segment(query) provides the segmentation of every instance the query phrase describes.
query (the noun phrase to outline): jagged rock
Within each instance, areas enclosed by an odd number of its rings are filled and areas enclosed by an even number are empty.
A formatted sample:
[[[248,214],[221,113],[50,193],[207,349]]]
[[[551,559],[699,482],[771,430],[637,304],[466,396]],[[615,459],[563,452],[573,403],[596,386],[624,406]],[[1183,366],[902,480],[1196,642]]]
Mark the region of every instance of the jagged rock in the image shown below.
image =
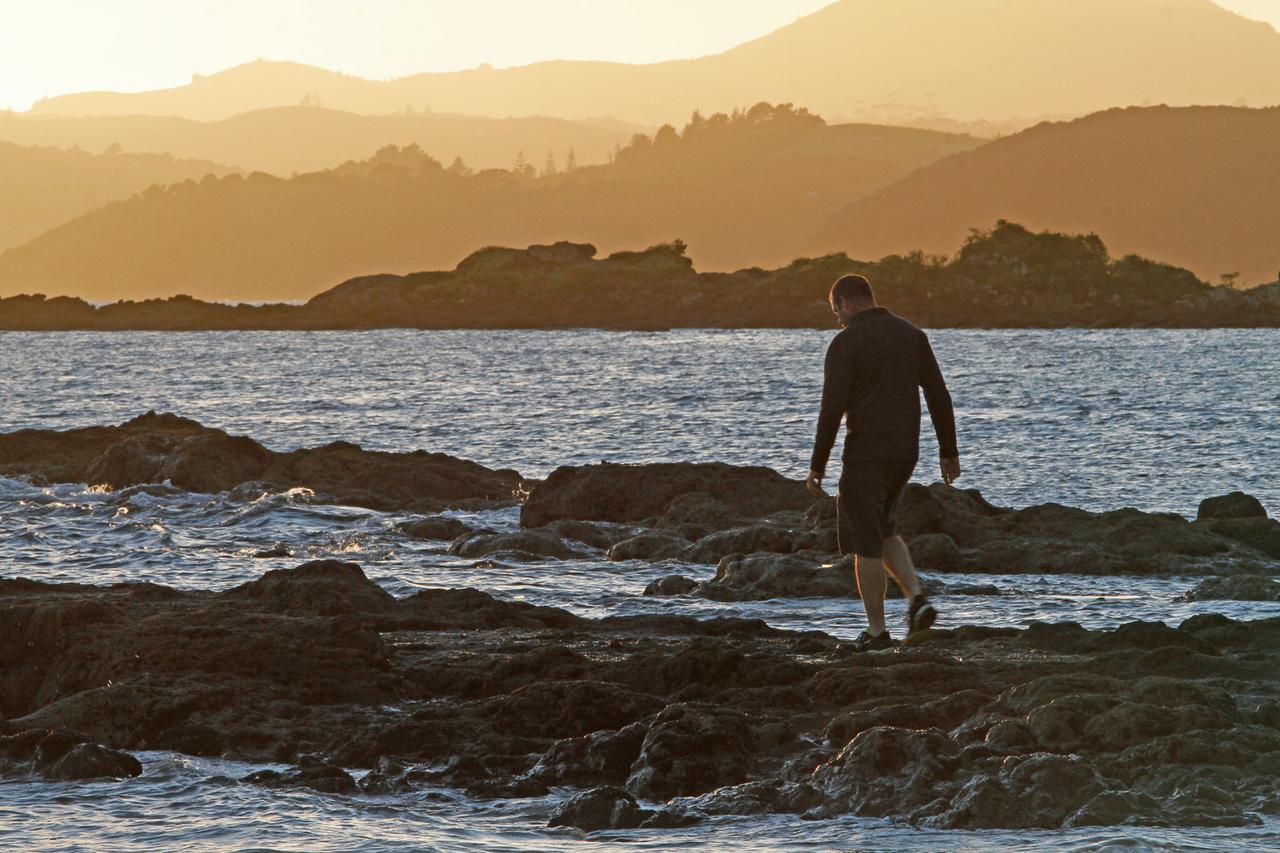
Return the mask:
[[[647,818],[652,815],[652,811],[640,808],[635,798],[624,789],[614,786],[597,788],[577,794],[556,808],[548,822],[548,827],[571,826],[587,832],[609,829],[636,828]]]
[[[935,729],[919,730],[885,726],[876,726],[857,735],[833,758],[817,767],[810,778],[811,785],[823,793],[837,813],[850,813],[873,817],[908,813],[937,800],[950,791],[952,776],[959,764],[959,746],[944,733]]]
[[[680,576],[672,575],[651,583],[643,593],[647,595],[676,595],[689,594],[718,601],[747,601],[780,598],[837,598],[858,596],[853,559],[845,557],[832,564],[822,564],[793,555],[758,553],[749,555],[731,554],[721,559],[712,579],[702,583]],[[921,590],[927,594],[935,594],[945,588],[930,579],[921,579]],[[903,595],[897,584],[890,581],[885,588],[888,598],[899,598]]]
[[[1267,512],[1258,499],[1240,491],[1233,491],[1228,494],[1204,499],[1199,505],[1196,520],[1252,518],[1267,518]]]
[[[558,741],[543,755],[527,775],[549,785],[593,786],[598,785],[620,785],[626,782],[631,767],[639,755],[648,727],[641,723],[635,723],[615,731],[607,730]]]
[[[778,510],[807,508],[813,501],[801,482],[787,479],[769,468],[732,466],[720,463],[664,463],[641,465],[601,463],[590,466],[562,466],[533,488],[521,511],[521,524],[525,527],[539,527],[561,518],[629,522],[660,516],[676,497],[694,492],[703,493],[727,507],[730,512],[745,518],[762,518]]]
[[[1210,578],[1203,581],[1181,596],[1182,600],[1195,601],[1218,600],[1253,601],[1280,601],[1280,583],[1269,578],[1254,576],[1239,575],[1235,576]]]
[[[559,241],[550,245],[534,244],[525,249],[529,256],[538,260],[550,263],[562,264],[588,260],[595,257],[597,250],[594,245],[587,243],[575,243],[567,241]]]
[[[578,541],[605,551],[618,543],[635,535],[637,529],[632,525],[585,521],[570,519],[561,519],[547,525],[546,529],[558,536]]]
[[[754,761],[755,748],[747,721],[741,713],[729,709],[681,703],[668,706],[657,717],[647,732],[626,784],[627,790],[637,796],[657,800],[666,800],[676,796],[694,795],[745,781]]]
[[[305,788],[325,793],[344,794],[358,793],[360,789],[353,777],[342,768],[322,763],[317,763],[293,768],[287,771],[261,770],[243,777],[241,782],[272,788]]]
[[[794,536],[790,530],[770,525],[755,525],[712,533],[696,541],[683,552],[683,559],[689,562],[716,564],[729,554],[753,554],[763,552],[787,554],[794,550]]]
[[[691,543],[683,536],[675,532],[654,530],[645,532],[619,542],[610,547],[606,556],[611,561],[620,561],[637,559],[650,560],[676,559],[682,556]]]
[[[652,582],[645,587],[643,594],[650,596],[671,596],[686,595],[692,592],[699,586],[698,582],[686,577],[675,575],[669,575]]]
[[[142,774],[142,766],[132,755],[97,744],[81,733],[68,730],[33,729],[9,736],[0,735],[0,775],[32,775],[55,781],[64,781],[100,778],[130,778]]]
[[[425,517],[402,523],[399,528],[405,535],[419,539],[453,541],[466,534],[472,532],[473,528],[458,519],[446,516],[426,516]]]
[[[268,549],[264,549],[254,552],[253,556],[257,559],[284,558],[293,556],[293,551],[286,543],[278,542]]]
[[[553,533],[543,530],[521,530],[509,533],[497,533],[485,531],[473,531],[456,538],[449,546],[449,553],[468,558],[481,557],[498,553],[528,555],[534,558],[569,559],[584,559],[592,556],[586,552],[571,547]]]
[[[717,566],[714,579],[698,586],[694,593],[702,597],[725,601],[762,600],[783,597],[847,597],[856,594],[852,562],[846,561],[825,569],[819,564],[788,555],[758,554],[747,556],[732,554],[721,559]]]
[[[1251,548],[1272,559],[1280,561],[1280,521],[1267,518],[1220,518],[1198,523],[1218,535]]]
[[[1011,828],[1057,828],[1107,787],[1096,767],[1077,756],[1037,753],[1032,755],[1006,758],[997,775],[980,775],[968,780],[943,813],[926,818],[923,822],[926,826],[945,829]]]
[[[176,487],[201,492],[230,491],[251,483],[254,491],[285,491],[300,487],[326,496],[329,501],[388,511],[403,510],[434,512],[450,507],[478,509],[512,503],[524,480],[511,470],[493,470],[443,454],[368,452],[351,443],[337,442],[318,448],[275,453],[246,437],[236,437],[175,415],[150,412],[119,425],[66,430],[22,430],[0,436],[0,476],[31,476],[43,482],[81,482],[115,489],[170,480]]]
[[[324,616],[353,614],[389,613],[396,608],[396,599],[367,579],[359,565],[335,560],[317,560],[301,564],[295,568],[270,571],[255,580],[225,592],[226,597],[264,603],[277,612],[302,613]]]

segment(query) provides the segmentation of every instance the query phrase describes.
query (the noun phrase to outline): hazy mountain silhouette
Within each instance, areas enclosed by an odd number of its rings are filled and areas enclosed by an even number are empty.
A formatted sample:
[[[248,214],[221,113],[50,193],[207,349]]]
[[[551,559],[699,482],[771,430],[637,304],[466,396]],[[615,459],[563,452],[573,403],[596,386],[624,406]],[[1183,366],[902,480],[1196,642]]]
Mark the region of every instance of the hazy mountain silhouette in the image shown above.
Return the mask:
[[[137,94],[88,93],[45,99],[32,108],[37,115],[164,114],[209,119],[316,97],[327,107],[372,115],[400,111],[407,105],[439,111],[489,115],[616,116],[651,125],[695,109],[722,110],[763,100],[799,102],[834,119],[896,123],[945,116],[967,120],[1077,116],[1116,105],[1152,104],[1280,104],[1280,35],[1268,24],[1251,21],[1204,0],[841,0],[772,33],[712,57],[644,65],[596,62],[545,62],[522,67],[419,74],[382,83],[290,63],[257,62],[196,79],[188,86]]]
[[[113,147],[101,154],[47,147],[26,147],[0,142],[0,251],[27,242],[46,230],[114,200],[128,197],[154,183],[167,184],[210,174],[223,175],[233,171],[217,163],[175,158],[167,154],[142,154],[122,152]]]
[[[1115,109],[1067,123],[1045,124],[933,164],[884,189],[852,203],[825,223],[809,250],[846,250],[862,258],[915,250],[946,254],[958,250],[973,225],[1006,218],[1034,228],[1098,233],[1115,252],[1158,257],[1214,282],[1223,273],[1241,272],[1241,284],[1273,281],[1280,264],[1280,108],[1257,110],[1225,107]]]
[[[80,146],[94,151],[116,142],[126,150],[167,152],[180,157],[197,157],[280,175],[326,168],[349,159],[365,157],[381,146],[417,144],[430,155],[447,162],[459,155],[476,167],[510,167],[518,151],[543,158],[549,150],[562,159],[572,147],[580,164],[604,163],[614,149],[644,127],[613,121],[580,122],[540,117],[505,119],[415,112],[378,116],[360,115],[312,106],[292,106],[258,110],[211,122],[166,116],[33,117],[27,116],[0,117],[0,139],[28,145]]]
[[[373,272],[400,272],[447,267],[486,243],[523,244],[568,238],[594,242],[604,251],[683,237],[702,268],[721,269],[788,262],[827,216],[852,199],[883,186],[926,163],[981,144],[980,140],[928,131],[870,126],[831,126],[800,109],[760,105],[745,113],[694,118],[681,134],[667,125],[652,137],[640,135],[617,154],[615,164],[564,170],[564,161],[548,165],[531,152],[523,169],[471,171],[458,163],[447,168],[417,148],[388,146],[369,159],[285,180],[261,173],[158,187],[70,222],[0,256],[0,294],[38,291],[97,299],[133,298],[182,293],[213,299],[294,299],[310,296],[348,277]]]

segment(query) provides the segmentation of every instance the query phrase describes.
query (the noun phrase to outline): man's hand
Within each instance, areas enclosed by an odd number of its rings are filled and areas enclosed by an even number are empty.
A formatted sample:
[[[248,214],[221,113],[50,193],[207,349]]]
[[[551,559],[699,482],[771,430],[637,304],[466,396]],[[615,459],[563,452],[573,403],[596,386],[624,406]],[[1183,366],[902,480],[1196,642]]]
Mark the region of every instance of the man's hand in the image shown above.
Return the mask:
[[[811,470],[809,470],[805,484],[806,488],[813,494],[818,497],[824,497],[828,495],[823,489],[821,483],[823,475]]]
[[[943,481],[950,486],[961,474],[961,469],[958,456],[949,458],[942,458],[940,461],[940,468]]]

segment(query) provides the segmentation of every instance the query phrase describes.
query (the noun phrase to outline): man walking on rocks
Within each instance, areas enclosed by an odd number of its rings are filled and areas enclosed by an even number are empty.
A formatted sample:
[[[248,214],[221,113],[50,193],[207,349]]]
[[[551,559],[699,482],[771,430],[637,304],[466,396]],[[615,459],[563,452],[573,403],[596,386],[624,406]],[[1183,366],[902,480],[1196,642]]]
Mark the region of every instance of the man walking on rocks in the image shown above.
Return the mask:
[[[907,634],[929,628],[936,618],[936,611],[923,594],[906,544],[895,532],[895,515],[903,492],[919,459],[920,391],[922,387],[940,449],[941,478],[949,485],[961,475],[952,402],[926,334],[908,321],[877,305],[870,282],[861,275],[846,275],[837,280],[830,290],[830,305],[844,328],[832,341],[826,353],[821,409],[806,487],[817,496],[826,495],[821,486],[825,468],[842,419],[846,419],[847,431],[837,495],[837,527],[840,553],[854,555],[857,582],[869,626],[851,645],[858,651],[889,648],[893,642],[885,625],[884,606],[888,569],[909,602]]]

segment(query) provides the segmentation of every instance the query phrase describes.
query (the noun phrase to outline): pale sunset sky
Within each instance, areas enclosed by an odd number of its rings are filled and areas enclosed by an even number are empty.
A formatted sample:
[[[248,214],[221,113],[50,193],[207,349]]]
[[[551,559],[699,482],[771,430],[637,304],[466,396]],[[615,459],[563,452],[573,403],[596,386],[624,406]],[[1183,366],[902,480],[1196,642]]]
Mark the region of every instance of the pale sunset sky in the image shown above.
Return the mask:
[[[196,72],[207,74],[259,58],[296,61],[377,80],[420,72],[466,69],[485,62],[501,67],[554,59],[600,59],[638,63],[713,54],[767,33],[828,4],[830,0],[481,0],[110,0],[0,0],[0,109],[26,110],[39,97],[93,90],[136,91],[182,85]],[[1219,0],[1220,6],[1280,28],[1280,0]]]

